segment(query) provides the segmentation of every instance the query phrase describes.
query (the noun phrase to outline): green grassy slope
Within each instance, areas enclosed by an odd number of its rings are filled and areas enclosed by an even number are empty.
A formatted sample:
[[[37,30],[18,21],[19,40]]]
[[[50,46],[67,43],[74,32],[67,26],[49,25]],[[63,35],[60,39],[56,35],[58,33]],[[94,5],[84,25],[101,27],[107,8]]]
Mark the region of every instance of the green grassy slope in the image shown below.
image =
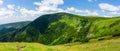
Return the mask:
[[[0,43],[0,51],[17,51],[17,47],[15,46],[25,46],[22,51],[119,51],[120,49],[120,38],[112,38],[114,39],[99,41],[93,42],[81,44],[79,43],[75,43],[60,45],[52,46],[48,46],[37,43]]]
[[[57,14],[52,14],[44,15],[40,17],[31,23],[27,26],[21,29],[15,33],[11,35],[10,42],[12,39],[12,41],[33,42],[38,42],[43,44],[52,45],[62,44],[76,42],[82,42],[82,43],[91,41],[96,40],[100,41],[98,40],[108,39],[112,37],[119,36],[120,34],[120,18],[108,18],[87,16],[80,16],[67,13],[55,13]]]

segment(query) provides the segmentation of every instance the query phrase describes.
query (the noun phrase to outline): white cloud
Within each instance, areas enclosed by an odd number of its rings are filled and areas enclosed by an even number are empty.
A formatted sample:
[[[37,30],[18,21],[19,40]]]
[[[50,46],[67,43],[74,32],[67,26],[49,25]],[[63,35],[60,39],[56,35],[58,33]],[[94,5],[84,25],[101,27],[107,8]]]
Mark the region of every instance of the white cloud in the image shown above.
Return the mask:
[[[0,5],[4,4],[3,3],[3,0],[0,0]]]
[[[120,6],[116,6],[111,4],[105,3],[100,3],[99,6],[103,13],[103,16],[107,17],[120,16]]]
[[[32,3],[37,6],[38,6],[35,10],[31,10],[24,8],[20,8],[20,12],[23,17],[37,17],[41,15],[46,14],[58,12],[63,12],[64,10],[60,8],[58,8],[59,5],[64,4],[64,1],[62,0],[53,0],[55,1],[51,0],[43,0],[40,2],[36,2]]]
[[[110,12],[110,14],[118,14],[118,12]]]
[[[24,17],[31,16],[35,16],[35,13],[37,13],[33,10],[28,10],[25,8],[21,8],[20,11],[23,16]]]
[[[85,10],[84,12],[88,14],[86,15],[98,16],[100,14],[96,11]]]
[[[0,17],[0,24],[4,24],[14,22],[27,21],[31,20],[35,17],[23,17],[25,18],[21,17]]]
[[[7,8],[0,8],[0,17],[6,17],[10,16],[8,17],[13,16],[14,12],[14,11],[6,9]]]
[[[17,21],[19,21],[14,18],[13,17],[13,16],[15,12],[15,11],[7,9],[8,8],[0,8],[0,24],[9,23],[10,22]],[[16,18],[18,18],[17,16]]]
[[[40,2],[35,2],[34,4],[38,5],[39,6],[57,6],[61,4],[64,4],[64,1],[62,0],[43,0]]]
[[[62,0],[43,0],[40,2],[34,2],[34,5],[38,6],[38,7],[32,10],[27,9],[27,8],[16,6],[12,4],[8,4],[7,7],[8,8],[0,8],[0,12],[1,10],[0,15],[0,22],[3,22],[1,23],[0,24],[10,22],[24,21],[27,20],[25,21],[32,20],[33,20],[39,16],[45,14],[59,12],[63,12],[64,10],[60,8],[58,8],[58,6],[64,4],[64,1]],[[29,19],[26,19],[27,18]]]
[[[110,15],[102,15],[105,17],[113,17]]]
[[[100,3],[99,6],[102,10],[111,11],[119,11],[120,10],[119,6],[115,6],[107,3]]]
[[[74,8],[75,7],[68,7],[66,10],[66,12],[78,12],[76,13],[84,12],[82,10]]]
[[[116,16],[120,16],[120,12],[109,12],[109,15]]]
[[[64,4],[64,1],[62,0],[43,0],[40,2],[34,2],[34,4],[38,6],[37,11],[41,12],[43,14],[47,12],[59,12],[63,10],[60,8],[58,8],[58,6]]]
[[[94,16],[98,16],[100,14],[96,11],[92,11],[87,9],[84,10],[78,9],[74,7],[68,7],[68,8],[64,10],[66,12],[75,14],[80,15],[85,15],[83,16],[89,15]]]
[[[6,8],[13,9],[14,9],[15,5],[11,4],[10,4],[6,6],[8,7]]]
[[[69,7],[65,9],[60,8],[57,6],[64,4],[64,1],[62,0],[53,0],[55,1],[51,0],[43,0],[40,2],[34,2],[33,4],[37,6],[35,9],[31,10],[24,7],[16,6],[13,4],[9,4],[8,3],[7,8],[0,8],[0,12],[1,10],[0,15],[0,22],[3,22],[1,23],[0,24],[14,22],[22,21],[26,21],[33,20],[40,16],[44,14],[47,14],[59,12],[63,12],[74,13],[80,15],[84,14],[85,15],[98,15],[97,12],[91,11],[89,9],[89,12],[85,12],[85,10],[81,10],[74,7]]]
[[[14,22],[22,21],[26,21],[33,20],[40,16],[44,14],[47,14],[59,12],[65,12],[72,13],[80,15],[86,15],[97,16],[101,16],[99,13],[97,10],[95,10],[83,9],[83,10],[75,8],[76,7],[68,7],[63,9],[58,7],[60,6],[58,5],[63,5],[64,3],[64,1],[62,0],[43,0],[39,2],[36,2],[32,3],[38,7],[35,7],[35,9],[28,9],[24,7],[17,6],[13,4],[10,4],[6,5],[7,7],[0,8],[0,24]],[[119,12],[116,13],[117,10],[120,10],[116,8],[118,8],[118,6],[114,6],[109,4],[104,4],[106,5],[102,4],[103,5],[99,4],[100,7],[103,11],[104,12],[106,13],[106,11],[111,11],[111,13],[108,13],[112,15],[105,15],[107,14],[101,15],[104,16],[109,16],[117,14],[118,15],[117,13]],[[93,1],[98,1],[96,0],[90,0]],[[107,5],[107,9],[106,7]],[[119,7],[120,9],[120,6]],[[112,8],[114,9],[111,9]]]
[[[96,16],[100,14],[96,11],[92,11],[87,13],[90,15]]]
[[[70,13],[75,13],[79,15],[89,15],[94,16],[98,16],[100,14],[96,11],[92,11],[87,9],[85,10],[78,9],[73,7],[69,7],[64,11]]]

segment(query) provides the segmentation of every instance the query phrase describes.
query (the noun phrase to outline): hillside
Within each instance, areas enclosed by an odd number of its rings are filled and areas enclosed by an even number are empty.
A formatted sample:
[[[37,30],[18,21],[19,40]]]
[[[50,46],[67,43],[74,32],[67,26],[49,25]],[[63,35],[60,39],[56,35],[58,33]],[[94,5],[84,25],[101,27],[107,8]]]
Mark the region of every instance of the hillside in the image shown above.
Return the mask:
[[[22,43],[18,42],[11,43],[9,42],[5,43],[4,41],[4,43],[0,43],[0,51],[17,51],[18,47],[17,49],[17,46],[21,47],[24,46],[26,47],[22,48],[22,51],[119,51],[120,49],[120,38],[113,38],[113,39],[101,41],[92,42],[83,44],[78,43],[74,43],[61,45],[53,46],[49,46],[37,43],[28,43],[20,42]]]
[[[15,32],[15,33],[9,36],[11,37],[9,41],[27,42],[38,42],[43,44],[52,45],[62,44],[76,42],[82,42],[80,43],[89,42],[95,40],[97,41],[105,39],[108,39],[112,37],[119,36],[120,34],[120,20],[119,16],[118,18],[105,18],[101,17],[89,16],[80,16],[67,13],[57,13],[53,14],[49,14],[41,16],[32,22],[28,25],[21,29]]]
[[[9,28],[13,27],[20,28],[25,26],[31,22],[32,21],[25,21],[21,22],[18,22],[5,24],[0,25],[0,30],[4,28]]]
[[[3,39],[7,36],[8,36],[13,33],[17,30],[20,29],[30,23],[32,21],[26,21],[22,22],[17,22],[13,23],[5,24],[0,25],[0,41],[5,41],[5,39]]]

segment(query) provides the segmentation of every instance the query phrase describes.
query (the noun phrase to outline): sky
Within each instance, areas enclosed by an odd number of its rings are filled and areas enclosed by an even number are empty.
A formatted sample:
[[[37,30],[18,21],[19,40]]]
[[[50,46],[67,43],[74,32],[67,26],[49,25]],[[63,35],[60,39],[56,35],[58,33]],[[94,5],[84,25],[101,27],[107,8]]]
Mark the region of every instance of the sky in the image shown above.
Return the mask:
[[[120,0],[0,0],[0,24],[12,23],[13,22],[28,21],[32,21],[34,20],[40,16],[46,14],[48,14],[60,12],[65,12],[79,15],[86,16],[96,16],[111,17],[120,16]]]

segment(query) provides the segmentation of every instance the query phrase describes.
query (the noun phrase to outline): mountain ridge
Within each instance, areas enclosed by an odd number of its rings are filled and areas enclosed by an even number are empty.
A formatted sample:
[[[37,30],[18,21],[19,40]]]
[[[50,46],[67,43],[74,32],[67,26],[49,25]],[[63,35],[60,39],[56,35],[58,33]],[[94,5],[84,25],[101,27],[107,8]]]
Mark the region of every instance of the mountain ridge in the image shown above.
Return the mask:
[[[10,38],[7,37],[6,39],[6,36],[10,36],[10,34],[11,34],[25,26],[31,22],[32,21],[24,21],[22,22],[18,22],[5,24],[0,25],[0,41],[5,41]]]
[[[80,42],[85,43],[83,42],[88,42],[95,39],[97,40],[106,39],[110,37],[118,36],[120,32],[120,30],[118,29],[120,26],[118,25],[120,22],[120,18],[110,18],[96,17],[80,16],[72,14],[66,13],[56,13],[54,14],[49,14],[41,16],[23,28],[17,31],[13,34],[11,36],[10,40],[7,41],[11,41],[26,42],[38,42],[43,44],[52,45],[62,44],[74,42]]]

